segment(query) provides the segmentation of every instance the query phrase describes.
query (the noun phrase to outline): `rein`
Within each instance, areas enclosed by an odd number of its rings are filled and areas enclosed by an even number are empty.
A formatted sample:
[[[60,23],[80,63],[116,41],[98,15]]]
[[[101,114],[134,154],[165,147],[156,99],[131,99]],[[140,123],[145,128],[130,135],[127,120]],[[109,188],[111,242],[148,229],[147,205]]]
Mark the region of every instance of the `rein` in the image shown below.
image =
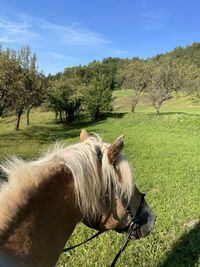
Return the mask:
[[[62,253],[65,252],[67,252],[76,248],[77,247],[82,246],[80,245],[84,244],[89,241],[95,238],[101,234],[103,233],[100,231],[99,231],[96,233],[88,239],[76,245],[66,248],[62,251]]]
[[[135,215],[133,215],[131,209],[129,205],[124,207],[127,213],[131,220],[131,221],[128,226],[124,229],[120,230],[117,230],[117,232],[122,232],[127,230],[128,234],[126,238],[124,243],[118,252],[113,260],[112,265],[111,263],[110,267],[114,267],[118,259],[123,251],[124,251],[128,244],[131,239],[132,234],[134,234],[135,238],[138,239],[140,238],[138,231],[140,232],[141,223],[140,220],[139,216],[144,204],[144,198],[145,194],[142,194],[140,203]],[[88,239],[78,244],[65,249],[61,252],[67,252],[76,248],[99,236],[99,235],[103,233],[102,231],[99,231],[96,233]],[[95,227],[96,229],[96,224]]]

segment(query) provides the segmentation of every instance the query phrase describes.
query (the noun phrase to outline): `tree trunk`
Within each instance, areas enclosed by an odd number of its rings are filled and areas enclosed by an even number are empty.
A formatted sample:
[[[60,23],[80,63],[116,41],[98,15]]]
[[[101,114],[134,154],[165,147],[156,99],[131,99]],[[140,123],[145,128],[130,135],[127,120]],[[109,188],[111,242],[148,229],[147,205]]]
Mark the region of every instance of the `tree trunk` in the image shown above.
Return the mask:
[[[162,105],[157,105],[155,106],[156,112],[156,114],[159,115],[160,113],[160,106]]]
[[[21,111],[19,112],[17,112],[17,116],[16,121],[15,130],[18,131],[19,129],[20,121],[22,113]]]
[[[30,124],[30,112],[32,108],[32,106],[27,109],[26,118],[26,126],[28,127]]]
[[[68,113],[69,112],[65,111],[65,124],[68,124]]]
[[[59,111],[60,117],[60,122],[63,123],[62,112],[63,111]]]
[[[132,101],[131,106],[131,112],[133,112],[134,114],[135,110],[136,105],[134,101]]]
[[[134,114],[136,106],[139,100],[139,97],[142,91],[143,90],[139,91],[136,95],[132,97],[131,106],[131,110]]]
[[[72,110],[68,112],[68,121],[69,123],[73,121],[74,117],[74,111]]]
[[[55,119],[57,123],[58,115],[58,111],[55,111]]]
[[[3,114],[3,108],[0,107],[0,118]]]
[[[132,102],[131,105],[131,112],[135,113],[133,112],[135,112],[136,104],[133,100]]]
[[[94,120],[98,119],[100,116],[100,111],[97,107],[97,109],[91,113],[91,119]]]

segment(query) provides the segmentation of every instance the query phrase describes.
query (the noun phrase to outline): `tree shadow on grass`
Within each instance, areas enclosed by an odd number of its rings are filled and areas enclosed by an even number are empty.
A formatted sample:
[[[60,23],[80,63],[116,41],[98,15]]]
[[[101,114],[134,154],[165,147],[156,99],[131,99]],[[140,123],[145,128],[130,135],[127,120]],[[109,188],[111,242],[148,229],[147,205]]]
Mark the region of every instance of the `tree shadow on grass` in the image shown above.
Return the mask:
[[[199,266],[198,262],[200,255],[200,223],[199,221],[190,231],[185,234],[176,242],[167,256],[166,260],[157,266],[158,267],[195,267]]]
[[[97,120],[93,121],[89,120],[86,116],[80,116],[75,119],[70,125],[64,124],[59,124],[53,121],[48,124],[40,125],[31,125],[29,127],[18,132],[13,131],[13,132],[2,134],[0,136],[4,138],[12,144],[12,141],[25,140],[23,141],[29,140],[33,140],[37,141],[42,144],[50,144],[57,140],[64,140],[79,137],[80,131],[84,128],[91,128],[88,130],[95,133],[95,128],[93,129],[96,125],[100,124],[108,118],[122,118],[126,113],[111,112],[107,112],[102,114]],[[6,142],[4,146],[8,146],[8,142]]]
[[[107,112],[103,114],[103,117],[105,117],[105,119],[108,118],[122,118],[129,112]]]
[[[75,121],[70,125],[73,126],[78,126],[76,127],[80,128],[84,126],[88,126],[95,125],[104,121],[109,118],[119,119],[124,117],[127,113],[128,112],[103,112],[105,113],[101,113],[98,118],[92,121],[87,116],[83,115],[79,115]]]
[[[5,145],[1,143],[1,147],[3,146],[7,146],[12,145],[12,143],[27,141],[35,141],[40,143],[41,144],[50,144],[58,140],[65,140],[77,137],[79,134],[79,130],[76,128],[69,127],[64,125],[60,125],[57,127],[49,125],[42,126],[38,126],[34,125],[29,128],[24,130],[22,130],[16,133],[14,131],[0,136],[5,139]]]

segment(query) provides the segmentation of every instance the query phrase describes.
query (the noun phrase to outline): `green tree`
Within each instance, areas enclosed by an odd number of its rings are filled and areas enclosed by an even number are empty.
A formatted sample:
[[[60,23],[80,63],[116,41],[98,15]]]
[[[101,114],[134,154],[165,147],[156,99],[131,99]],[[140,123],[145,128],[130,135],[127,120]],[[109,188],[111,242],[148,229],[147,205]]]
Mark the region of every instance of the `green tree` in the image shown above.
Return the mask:
[[[200,98],[200,67],[198,67],[195,65],[183,65],[182,68],[182,77],[183,85],[181,89],[186,94],[191,96],[193,101],[195,102],[199,102]]]
[[[89,86],[85,88],[84,93],[84,105],[91,118],[93,120],[98,118],[103,111],[106,111],[111,110],[112,90],[110,89],[110,85],[108,79],[107,81],[107,77],[103,75],[100,75],[93,78]]]
[[[30,112],[33,107],[35,107],[40,106],[47,97],[47,90],[48,84],[47,80],[45,76],[42,72],[38,73],[33,71],[33,73],[31,70],[30,75],[30,82],[29,87],[30,85],[30,90],[28,94],[28,100],[26,112],[26,125],[29,126],[30,124]]]
[[[180,65],[175,62],[168,59],[169,60],[155,61],[148,62],[151,70],[151,77],[148,84],[148,92],[153,105],[158,115],[160,112],[160,108],[163,102],[169,100],[173,97],[172,94],[174,91],[178,91],[183,85],[183,81],[181,78],[181,65]]]
[[[62,114],[64,111],[65,115],[65,123],[71,123],[74,118],[75,113],[77,112],[81,104],[82,97],[80,93],[78,92],[77,88],[73,86],[74,85],[69,82],[72,81],[65,78],[67,77],[61,77],[60,79],[55,81],[51,82],[50,87],[50,91],[49,98],[50,106],[52,107],[56,114],[56,119],[59,112],[60,116],[61,123],[63,120]]]
[[[29,120],[29,115],[30,111],[33,106],[38,104],[42,102],[43,92],[39,92],[44,88],[42,87],[41,89],[41,82],[42,78],[41,74],[38,73],[37,67],[36,65],[37,59],[35,54],[32,55],[29,47],[23,47],[18,51],[17,56],[17,57],[20,67],[18,85],[15,91],[15,100],[12,105],[12,109],[15,110],[16,116],[16,121],[15,130],[19,130],[20,123],[21,117],[24,111],[28,109],[27,119]],[[29,121],[26,122],[29,123]]]
[[[10,49],[4,50],[0,47],[0,116],[4,114],[6,111],[10,110],[12,105],[15,100],[15,93],[19,84],[19,77],[21,72],[20,67],[19,61],[17,58],[16,52],[15,51]]]
[[[131,112],[135,112],[136,105],[138,104],[139,98],[142,92],[145,91],[148,85],[150,77],[149,70],[147,62],[144,61],[137,58],[136,58],[132,60],[124,67],[123,65],[123,68],[119,69],[117,76],[117,78],[119,82],[124,89],[132,89],[133,93],[131,100]]]

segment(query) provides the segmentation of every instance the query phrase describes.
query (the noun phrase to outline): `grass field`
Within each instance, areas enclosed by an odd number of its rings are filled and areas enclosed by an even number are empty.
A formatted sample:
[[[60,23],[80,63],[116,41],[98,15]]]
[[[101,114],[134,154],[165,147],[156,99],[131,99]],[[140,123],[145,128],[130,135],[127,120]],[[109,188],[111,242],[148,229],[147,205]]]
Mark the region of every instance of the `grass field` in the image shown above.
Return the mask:
[[[40,113],[36,110],[31,116],[31,126],[26,129],[23,122],[20,132],[14,132],[14,117],[0,119],[0,160],[2,161],[4,157],[13,154],[21,156],[25,159],[36,158],[41,151],[45,149],[56,140],[65,140],[66,144],[74,143],[79,140],[79,133],[82,128],[99,133],[105,141],[112,142],[114,138],[121,134],[125,134],[125,146],[124,151],[133,167],[137,184],[141,191],[147,193],[147,199],[157,217],[156,228],[147,238],[132,242],[120,258],[117,266],[154,266],[187,267],[200,266],[200,155],[200,108],[189,101],[177,97],[162,107],[161,113],[158,117],[150,105],[139,104],[136,114],[129,113],[126,104],[130,96],[125,95],[121,92],[115,92],[115,111],[100,121],[92,123],[86,120],[74,123],[71,127],[55,123],[53,113]],[[75,251],[61,256],[58,266],[84,267],[95,266],[101,267],[109,266],[124,240],[124,236],[114,232],[106,233]],[[80,224],[74,232],[67,245],[71,245],[81,241],[90,236],[93,231]]]

